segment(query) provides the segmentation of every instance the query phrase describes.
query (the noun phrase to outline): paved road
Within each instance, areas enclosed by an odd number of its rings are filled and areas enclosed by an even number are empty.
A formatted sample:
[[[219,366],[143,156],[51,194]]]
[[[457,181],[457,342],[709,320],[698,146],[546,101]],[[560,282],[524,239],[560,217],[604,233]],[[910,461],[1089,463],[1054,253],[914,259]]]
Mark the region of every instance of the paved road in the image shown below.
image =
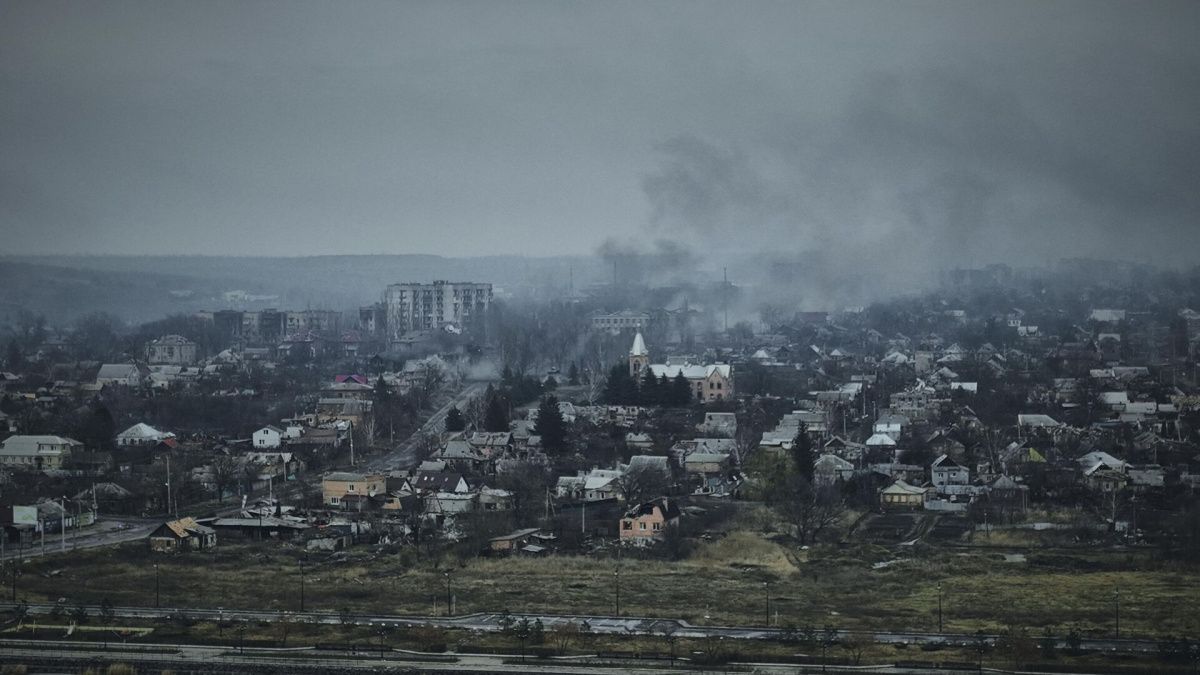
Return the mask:
[[[172,669],[184,664],[205,665],[216,669],[252,672],[261,669],[300,673],[323,673],[332,671],[397,672],[507,672],[576,675],[617,675],[631,672],[672,674],[682,672],[665,661],[589,656],[555,657],[549,660],[523,659],[515,655],[452,653],[433,656],[389,648],[381,650],[365,645],[355,649],[337,650],[319,650],[312,648],[242,648],[235,645],[203,645],[144,643],[98,643],[60,640],[26,640],[0,639],[5,661],[39,663],[54,662],[95,665],[117,662],[140,666],[139,670]],[[768,675],[796,675],[800,673],[834,673],[896,675],[935,675],[939,673],[962,673],[962,669],[912,668],[889,665],[868,666],[808,665],[769,663],[736,662],[728,664],[737,671]],[[711,673],[728,673],[730,668],[715,666]],[[690,672],[710,672],[692,668]]]
[[[473,382],[468,384],[439,409],[405,441],[392,451],[367,463],[364,468],[371,471],[394,470],[406,470],[414,467],[423,459],[416,456],[418,439],[423,435],[441,433],[444,429],[445,418],[452,406],[462,406],[471,398],[482,393],[486,387],[486,382]]]
[[[592,633],[630,635],[661,635],[666,630],[681,638],[715,638],[737,640],[779,639],[788,633],[782,629],[745,626],[695,626],[683,620],[658,618],[557,614],[511,614],[512,619],[540,620],[547,631],[571,622],[579,624],[586,621]],[[153,620],[170,618],[182,612],[193,619],[244,622],[275,622],[285,618],[294,622],[329,625],[343,624],[343,617],[333,612],[270,612],[251,610],[121,607],[113,609],[115,617]],[[493,613],[479,613],[454,617],[428,617],[373,614],[357,614],[346,618],[349,622],[359,625],[395,627],[423,625],[498,633],[504,615]],[[903,631],[857,631],[837,630],[830,636],[833,641],[855,638],[886,644],[914,644],[937,643],[953,646],[975,646],[981,638],[992,646],[1000,636],[957,633],[934,633]],[[1084,638],[1080,645],[1083,649],[1117,653],[1143,654],[1159,652],[1158,641],[1145,639]],[[41,615],[50,613],[54,605],[28,605],[29,614]],[[11,611],[12,603],[0,603],[0,612]],[[99,617],[100,606],[90,606],[89,612]],[[1068,647],[1064,640],[1059,641],[1060,648]]]
[[[65,539],[65,551],[113,545],[145,538],[162,521],[157,519],[128,518],[101,516],[96,524],[77,532],[69,530]],[[7,544],[0,559],[29,558],[58,554],[64,551],[63,539],[58,533],[46,535],[44,548],[40,537],[35,540],[33,546],[17,547]]]

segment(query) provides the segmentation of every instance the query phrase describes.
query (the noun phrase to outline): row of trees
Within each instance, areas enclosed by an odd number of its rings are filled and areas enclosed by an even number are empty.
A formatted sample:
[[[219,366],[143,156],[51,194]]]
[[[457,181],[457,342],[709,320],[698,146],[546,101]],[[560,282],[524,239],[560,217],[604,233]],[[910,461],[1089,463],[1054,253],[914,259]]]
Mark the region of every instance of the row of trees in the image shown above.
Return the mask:
[[[668,379],[665,374],[656,378],[650,369],[646,369],[643,376],[639,379],[631,375],[625,365],[617,364],[610,371],[603,392],[603,399],[606,403],[616,405],[668,406],[685,406],[690,404],[693,399],[690,383],[680,372],[672,379]]]

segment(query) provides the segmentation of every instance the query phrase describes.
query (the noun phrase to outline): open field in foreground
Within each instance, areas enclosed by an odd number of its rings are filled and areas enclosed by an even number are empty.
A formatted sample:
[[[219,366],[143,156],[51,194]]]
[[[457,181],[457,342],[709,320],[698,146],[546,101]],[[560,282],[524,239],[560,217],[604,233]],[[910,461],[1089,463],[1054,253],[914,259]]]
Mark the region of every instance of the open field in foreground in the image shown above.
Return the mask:
[[[685,561],[572,557],[479,559],[460,564],[445,558],[415,562],[412,555],[359,552],[309,555],[305,567],[306,608],[316,610],[416,614],[445,613],[447,573],[457,612],[523,612],[615,614],[618,588],[622,615],[678,617],[696,624],[765,624],[768,593],[773,624],[926,631],[937,630],[938,581],[942,583],[943,620],[946,631],[998,630],[1011,625],[1038,634],[1047,628],[1061,635],[1074,628],[1085,634],[1106,635],[1115,632],[1116,591],[1119,587],[1121,631],[1124,636],[1200,635],[1200,566],[1158,561],[1145,552],[1027,552],[1027,562],[1006,562],[1002,553],[990,550],[920,549],[899,554],[877,547],[791,549],[750,532],[735,532],[717,541],[704,543]],[[166,556],[148,554],[143,543],[86,551],[23,564],[16,594],[27,601],[152,606],[155,602],[155,562],[162,606],[294,610],[300,607],[300,549],[282,544],[222,544],[216,551]],[[873,563],[890,561],[888,566],[874,570]]]

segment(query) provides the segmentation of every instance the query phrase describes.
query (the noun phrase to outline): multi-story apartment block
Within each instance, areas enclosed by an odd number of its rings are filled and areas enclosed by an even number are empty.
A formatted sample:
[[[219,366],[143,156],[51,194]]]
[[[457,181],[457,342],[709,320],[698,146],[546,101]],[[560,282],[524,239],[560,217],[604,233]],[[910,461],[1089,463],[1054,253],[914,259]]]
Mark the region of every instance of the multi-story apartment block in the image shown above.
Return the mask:
[[[221,310],[213,312],[199,312],[197,316],[211,320],[226,338],[244,338],[272,342],[284,337],[306,331],[321,333],[337,333],[341,327],[341,313],[333,310],[310,309],[297,311],[291,311],[272,309],[265,309],[257,311]]]
[[[376,303],[374,304],[360,307],[359,312],[358,328],[365,334],[371,336],[376,336],[382,334],[386,326],[387,314],[384,303]]]
[[[340,328],[341,317],[340,312],[329,310],[316,310],[311,309],[307,310],[286,312],[285,320],[285,333],[291,334],[302,331],[335,332]]]
[[[430,284],[409,283],[389,285],[385,291],[384,302],[386,309],[388,338],[395,340],[408,331],[438,328],[449,324],[462,325],[469,323],[484,313],[490,305],[493,291],[490,283],[434,281]]]

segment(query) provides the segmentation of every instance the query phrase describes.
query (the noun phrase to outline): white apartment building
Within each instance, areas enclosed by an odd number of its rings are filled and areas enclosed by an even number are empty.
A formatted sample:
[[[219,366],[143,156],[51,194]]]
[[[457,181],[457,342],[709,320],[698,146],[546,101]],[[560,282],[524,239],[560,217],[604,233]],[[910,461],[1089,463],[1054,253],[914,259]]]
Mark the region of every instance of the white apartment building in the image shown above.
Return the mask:
[[[492,298],[492,283],[483,283],[436,281],[430,284],[392,284],[387,287],[384,298],[388,335],[393,341],[408,331],[437,328],[450,324],[462,325],[468,323],[485,312],[490,305]]]

